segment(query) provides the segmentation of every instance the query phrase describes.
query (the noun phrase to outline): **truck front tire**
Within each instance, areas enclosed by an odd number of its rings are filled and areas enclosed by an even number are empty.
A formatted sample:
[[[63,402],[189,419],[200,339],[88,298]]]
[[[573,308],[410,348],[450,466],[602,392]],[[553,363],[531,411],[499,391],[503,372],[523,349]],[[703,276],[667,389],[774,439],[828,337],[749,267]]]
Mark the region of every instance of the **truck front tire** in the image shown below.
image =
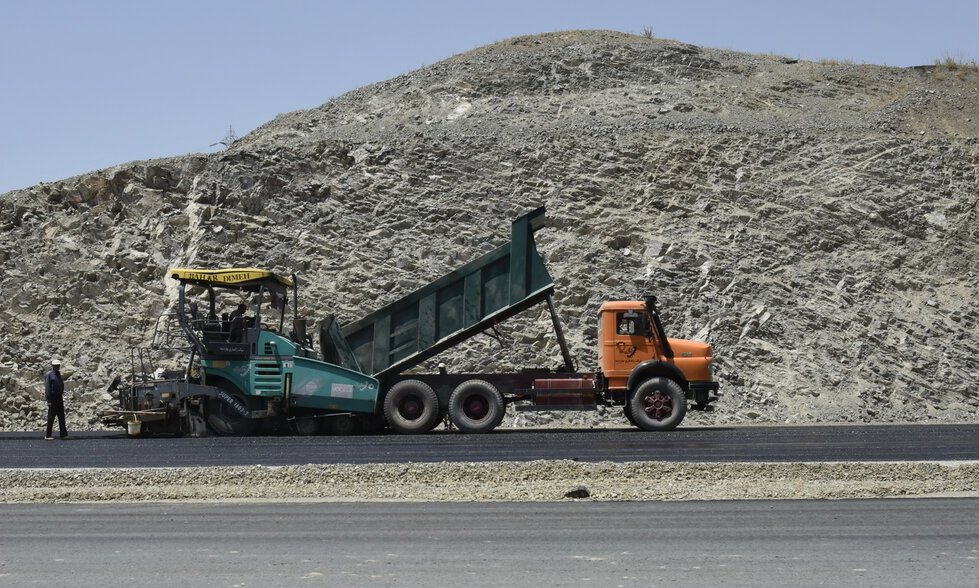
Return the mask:
[[[394,385],[386,394],[383,405],[383,410],[386,421],[395,431],[404,434],[415,434],[424,433],[434,428],[438,424],[439,414],[439,405],[437,396],[431,387],[427,384],[418,380],[404,380]]]
[[[640,428],[647,431],[666,431],[674,429],[681,423],[686,413],[687,405],[685,393],[678,383],[665,377],[653,377],[641,383],[633,392],[629,401],[627,416],[631,414],[631,420]]]

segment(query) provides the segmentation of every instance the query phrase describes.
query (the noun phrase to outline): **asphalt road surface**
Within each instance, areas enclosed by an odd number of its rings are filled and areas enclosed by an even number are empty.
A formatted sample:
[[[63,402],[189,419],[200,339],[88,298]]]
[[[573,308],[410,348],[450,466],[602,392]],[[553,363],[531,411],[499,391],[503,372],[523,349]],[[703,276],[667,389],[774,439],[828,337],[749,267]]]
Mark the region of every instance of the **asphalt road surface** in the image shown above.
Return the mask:
[[[0,505],[0,587],[128,588],[155,585],[220,588],[322,586],[431,588],[435,586],[496,587],[592,586],[597,587],[783,587],[787,586],[975,588],[979,580],[979,499],[930,499],[916,500],[591,503],[489,503],[477,504],[409,503],[172,504]]]
[[[76,433],[68,440],[44,441],[41,433],[0,433],[0,468],[68,467],[168,467],[191,466],[332,464],[485,461],[525,461],[539,459],[571,459],[583,461],[646,461],[655,460],[699,462],[906,461],[979,460],[979,424],[952,425],[881,425],[767,426],[683,428],[668,433],[647,433],[636,429],[568,430],[539,429],[499,430],[487,435],[468,435],[455,432],[438,432],[419,436],[387,435],[341,437],[157,438],[132,439],[115,432]]]

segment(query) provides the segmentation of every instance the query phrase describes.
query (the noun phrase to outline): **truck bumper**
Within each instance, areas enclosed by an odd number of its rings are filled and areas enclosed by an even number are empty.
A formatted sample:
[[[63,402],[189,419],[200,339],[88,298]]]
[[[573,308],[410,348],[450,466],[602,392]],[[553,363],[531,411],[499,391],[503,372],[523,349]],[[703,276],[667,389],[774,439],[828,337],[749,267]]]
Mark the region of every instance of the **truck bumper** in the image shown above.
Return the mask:
[[[689,389],[688,398],[694,400],[696,407],[701,409],[706,408],[712,402],[716,401],[721,394],[719,391],[719,383],[715,381],[694,381],[689,383]]]

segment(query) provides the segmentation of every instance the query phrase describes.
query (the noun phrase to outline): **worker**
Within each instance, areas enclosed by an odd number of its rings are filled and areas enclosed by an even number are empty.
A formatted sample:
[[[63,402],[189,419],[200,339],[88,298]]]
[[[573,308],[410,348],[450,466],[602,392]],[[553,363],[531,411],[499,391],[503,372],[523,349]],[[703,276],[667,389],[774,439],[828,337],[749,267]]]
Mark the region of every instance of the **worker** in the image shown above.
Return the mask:
[[[64,391],[64,383],[63,378],[60,372],[61,362],[59,359],[51,359],[51,370],[46,373],[45,380],[45,398],[48,408],[46,431],[45,439],[49,440],[53,439],[52,435],[53,423],[57,416],[60,432],[60,438],[65,439],[68,435],[65,422]]]
[[[239,316],[243,317],[247,309],[246,305],[240,302],[236,309],[236,310],[232,311],[229,318],[232,320]]]
[[[622,335],[626,335],[631,334],[632,326],[630,320],[626,318],[622,318],[620,323],[618,327],[618,334]]]
[[[243,341],[244,337],[246,322],[246,318],[244,314],[247,308],[244,303],[240,303],[235,311],[230,314],[230,320],[228,342],[239,342]]]

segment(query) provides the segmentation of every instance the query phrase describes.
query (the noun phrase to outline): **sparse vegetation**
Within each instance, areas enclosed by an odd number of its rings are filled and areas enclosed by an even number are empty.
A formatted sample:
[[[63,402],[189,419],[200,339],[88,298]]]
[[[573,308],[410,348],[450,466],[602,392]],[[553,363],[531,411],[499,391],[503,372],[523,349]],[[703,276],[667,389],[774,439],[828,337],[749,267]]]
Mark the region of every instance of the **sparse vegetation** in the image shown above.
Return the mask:
[[[934,80],[943,81],[947,79],[949,75],[954,75],[960,80],[964,80],[972,73],[979,72],[979,65],[975,59],[966,61],[947,55],[944,58],[936,59],[934,66],[931,70],[931,74]]]
[[[224,145],[225,149],[229,148],[238,138],[238,137],[232,126],[229,125],[228,131],[225,137],[221,140],[217,142],[210,145],[211,147],[218,145]]]
[[[654,38],[654,32],[652,28],[648,26],[645,26],[642,31],[641,35],[645,38],[650,39]]]
[[[960,60],[951,56],[947,56],[943,58],[935,60],[935,65],[949,70],[969,69],[974,70],[979,70],[979,65],[975,59],[970,60],[968,61]]]

